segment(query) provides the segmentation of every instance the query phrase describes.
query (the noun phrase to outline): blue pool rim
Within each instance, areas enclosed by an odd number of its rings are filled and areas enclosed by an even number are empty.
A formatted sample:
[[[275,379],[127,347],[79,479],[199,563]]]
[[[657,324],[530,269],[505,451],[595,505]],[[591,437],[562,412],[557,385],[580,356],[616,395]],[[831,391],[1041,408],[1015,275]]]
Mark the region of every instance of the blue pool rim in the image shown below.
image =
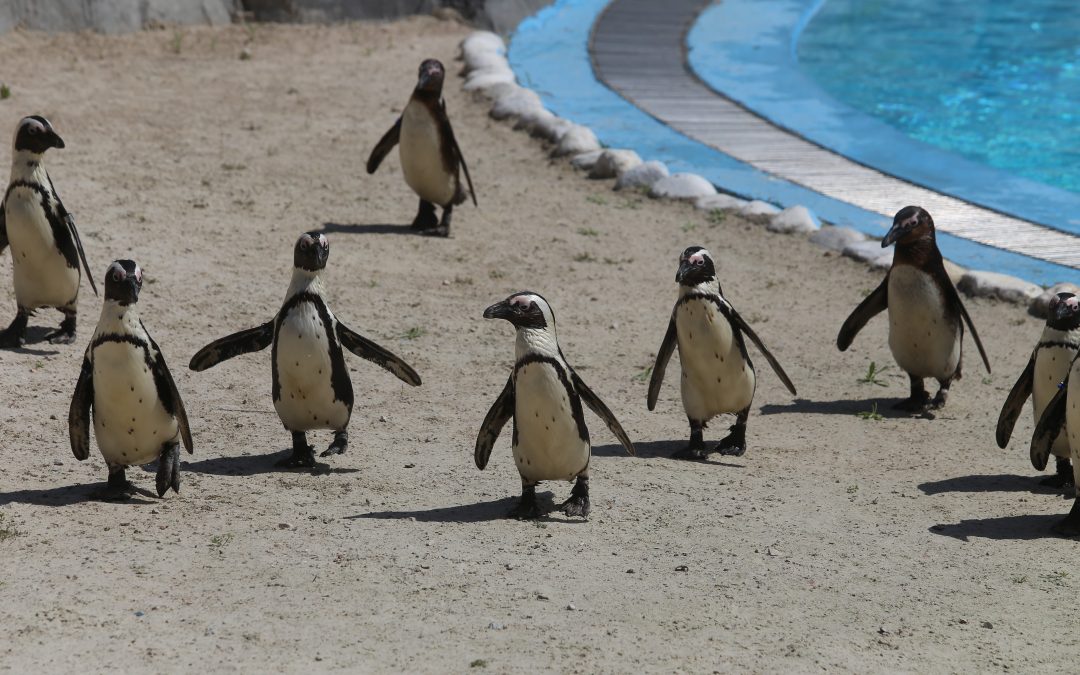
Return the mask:
[[[643,158],[663,160],[673,172],[690,172],[702,175],[725,192],[782,206],[805,205],[831,224],[850,227],[874,236],[882,236],[891,223],[883,216],[821,194],[766,173],[676,131],[648,115],[599,81],[593,71],[588,49],[591,28],[610,0],[558,0],[520,23],[511,38],[507,57],[521,85],[533,89],[548,109],[562,117],[591,128],[604,146],[635,149]],[[1062,280],[1080,284],[1080,271],[939,232],[937,241],[944,255],[962,266],[1012,274],[1046,286]]]

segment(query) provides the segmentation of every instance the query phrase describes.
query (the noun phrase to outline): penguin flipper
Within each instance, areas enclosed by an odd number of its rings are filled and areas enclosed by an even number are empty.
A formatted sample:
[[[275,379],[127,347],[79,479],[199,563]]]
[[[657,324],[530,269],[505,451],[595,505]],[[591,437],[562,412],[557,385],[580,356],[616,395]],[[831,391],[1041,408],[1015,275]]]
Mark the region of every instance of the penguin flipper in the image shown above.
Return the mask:
[[[76,459],[80,461],[86,460],[89,456],[90,449],[89,438],[89,431],[91,420],[91,410],[94,396],[93,377],[93,370],[90,358],[89,347],[84,358],[69,410],[69,435],[71,448]]]
[[[989,363],[988,357],[974,325],[957,291],[950,282],[947,287],[951,289],[952,300],[958,308],[960,313],[968,327],[985,366],[988,374],[991,374],[991,367]]]
[[[193,444],[186,409],[160,348],[140,321],[142,327],[153,350],[151,369],[159,399],[162,403],[165,411],[176,418],[182,441],[186,450],[189,454],[193,453]]]
[[[1033,386],[1036,355],[1034,351],[1025,368],[1010,391],[1000,412],[996,430],[996,440],[999,448],[1005,449],[1008,444],[1016,422],[1023,410],[1024,405],[1032,393]]]
[[[475,190],[463,155],[458,144],[446,111],[445,100],[440,100],[439,109],[439,120],[441,135],[449,142],[455,162],[460,164],[468,185],[469,193],[474,204],[474,206],[478,206]]]
[[[492,405],[484,419],[476,441],[474,452],[474,459],[477,467],[481,470],[485,469],[494,445],[507,421],[514,415],[515,403],[515,396],[513,378],[512,373],[502,391]]]
[[[608,428],[616,437],[631,456],[637,456],[633,445],[626,432],[610,410],[603,402],[584,382],[571,367],[570,372],[573,385],[580,399],[599,417],[603,420]]]
[[[0,200],[0,254],[2,254],[9,244],[9,241],[6,228],[6,211],[4,203]]]
[[[797,395],[796,389],[789,377],[774,356],[748,324],[732,306],[725,302],[716,302],[721,311],[735,327],[750,339],[764,356],[776,374],[793,396]]]
[[[1059,385],[1059,389],[1044,410],[1035,428],[1030,445],[1030,456],[1032,464],[1039,471],[1045,470],[1053,443],[1059,434],[1066,421],[1066,414],[1067,392],[1069,378],[1068,374]]]
[[[197,372],[203,371],[231,358],[244,354],[262,350],[269,346],[273,340],[274,328],[274,322],[270,321],[264,324],[232,334],[214,341],[201,349],[193,356],[189,364],[189,368]]]
[[[647,397],[647,407],[649,411],[654,410],[668,363],[677,345],[677,331],[674,314],[669,321],[668,327],[657,355],[651,375],[649,385]]]
[[[846,351],[853,341],[858,332],[864,327],[869,320],[879,313],[887,309],[888,297],[888,285],[889,275],[887,274],[877,288],[860,303],[845,321],[840,330],[837,339],[837,346],[840,351]]]
[[[411,366],[399,357],[377,344],[353,331],[339,321],[337,321],[337,335],[342,345],[352,353],[381,367],[394,375],[400,380],[412,386],[420,386],[422,382],[420,377]]]
[[[399,117],[394,124],[383,136],[372,151],[367,161],[366,168],[368,174],[373,174],[387,155],[399,142],[401,123],[401,118]]]
[[[52,195],[56,201],[56,208],[61,228],[66,231],[67,237],[74,245],[79,259],[74,262],[73,266],[78,267],[78,262],[81,261],[83,269],[95,295],[99,295],[93,275],[89,268],[82,243],[72,214],[67,210],[56,191],[50,176],[46,173],[46,177],[49,183],[49,187]],[[57,225],[53,225],[55,231]]]

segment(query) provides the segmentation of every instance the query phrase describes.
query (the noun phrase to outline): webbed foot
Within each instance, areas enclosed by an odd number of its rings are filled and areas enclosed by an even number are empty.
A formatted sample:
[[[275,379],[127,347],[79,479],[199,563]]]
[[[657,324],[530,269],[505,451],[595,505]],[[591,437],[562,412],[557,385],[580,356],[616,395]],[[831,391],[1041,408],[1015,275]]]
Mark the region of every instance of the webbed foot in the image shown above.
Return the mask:
[[[334,439],[325,451],[321,453],[320,457],[325,457],[342,454],[345,452],[348,446],[348,435],[347,430],[336,431],[335,434]]]
[[[692,461],[702,461],[707,458],[708,452],[705,448],[703,437],[704,422],[699,422],[691,419],[689,422],[691,433],[690,439],[688,445],[672,454],[671,458]]]
[[[893,405],[893,409],[909,412],[917,412],[925,410],[932,403],[929,394],[924,390],[921,395],[913,396],[900,401]]]
[[[717,444],[712,451],[724,456],[728,456],[739,457],[745,454],[746,450],[745,433],[745,425],[737,424],[730,427],[731,433]]]
[[[73,310],[62,310],[65,316],[58,329],[46,335],[44,339],[53,344],[71,344],[75,342],[76,336],[76,312]]]
[[[422,230],[426,230],[439,226],[439,221],[436,212],[434,204],[421,198],[418,211],[411,225],[411,229]]]
[[[28,323],[29,313],[20,307],[15,318],[7,328],[0,332],[0,348],[11,349],[16,349],[20,347],[24,344],[26,330]]]
[[[175,493],[179,493],[180,481],[180,456],[178,444],[172,444],[163,450],[159,456],[156,478],[156,488],[158,497],[162,498],[171,487]]]
[[[424,236],[437,237],[442,237],[444,238],[449,237],[449,227],[444,225],[439,225],[434,227],[422,229],[419,233]]]
[[[1039,481],[1040,485],[1053,488],[1063,488],[1074,484],[1074,480],[1072,466],[1070,460],[1058,457],[1055,463],[1055,474],[1047,477]]]
[[[589,498],[588,481],[588,477],[578,477],[569,499],[564,502],[560,507],[564,514],[569,517],[578,517],[587,518],[591,510],[591,504]]]
[[[137,493],[136,487],[126,479],[126,472],[124,468],[117,471],[110,472],[107,484],[105,488],[96,492],[91,495],[92,499],[99,501],[114,502],[126,501],[132,499]]]
[[[288,457],[275,462],[275,466],[283,468],[314,468],[316,465],[313,446],[307,444],[305,432],[292,432],[293,441],[292,454]]]
[[[540,511],[536,496],[535,485],[532,485],[523,487],[522,495],[517,505],[508,513],[508,517],[520,520],[533,520],[538,518],[542,515]]]
[[[1080,536],[1080,499],[1076,499],[1069,514],[1063,519],[1054,524],[1051,528],[1052,532],[1061,536],[1068,537],[1075,537]]]

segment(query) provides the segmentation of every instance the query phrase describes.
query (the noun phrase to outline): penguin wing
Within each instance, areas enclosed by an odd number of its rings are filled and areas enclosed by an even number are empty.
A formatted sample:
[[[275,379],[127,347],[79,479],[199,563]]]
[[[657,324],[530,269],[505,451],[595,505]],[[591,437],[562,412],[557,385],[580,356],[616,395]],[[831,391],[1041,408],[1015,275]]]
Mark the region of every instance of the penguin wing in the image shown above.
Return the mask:
[[[401,118],[399,117],[394,124],[384,135],[379,141],[371,153],[367,161],[366,168],[368,174],[373,174],[387,155],[399,142],[401,123]]]
[[[9,241],[6,228],[6,211],[4,203],[0,200],[0,254],[2,254],[9,244]]]
[[[269,346],[273,340],[275,322],[271,321],[264,324],[232,334],[214,341],[201,349],[193,356],[189,364],[190,369],[199,372],[203,371],[231,358],[244,354],[262,350]]]
[[[657,355],[650,379],[647,397],[647,407],[649,411],[654,410],[668,363],[677,345],[677,331],[674,313],[669,321],[668,327]]]
[[[485,469],[494,445],[507,421],[514,415],[515,401],[513,374],[511,374],[502,391],[492,405],[484,419],[476,441],[474,452],[474,459],[477,467],[481,470]]]
[[[837,346],[840,351],[846,351],[853,341],[858,332],[864,327],[869,320],[879,313],[887,309],[888,295],[888,284],[889,276],[888,273],[877,288],[860,303],[845,321],[840,330],[837,339]]]
[[[65,251],[65,255],[73,267],[78,267],[79,261],[81,261],[83,269],[95,295],[99,295],[94,277],[88,265],[83,246],[72,214],[67,211],[54,187],[50,177],[46,172],[46,177],[49,182],[50,191],[56,203],[56,216],[46,211],[54,233],[58,230],[62,231],[66,236],[57,239],[62,250],[73,245],[78,256],[78,260],[73,260],[69,252]],[[58,218],[59,222],[54,222],[54,218]]]
[[[1004,449],[1008,444],[1016,422],[1023,410],[1024,405],[1032,393],[1037,349],[1032,355],[1023,371],[1010,391],[1000,412],[996,430],[996,440],[999,447]]]
[[[452,156],[451,168],[455,164],[460,164],[468,185],[470,195],[475,206],[478,206],[475,190],[464,157],[456,140],[448,115],[446,111],[445,100],[440,100],[439,107],[438,121],[442,138],[448,143]]]
[[[76,459],[82,461],[88,459],[90,450],[89,435],[91,419],[91,410],[94,396],[93,381],[93,370],[90,358],[90,349],[88,348],[84,356],[80,373],[69,409],[69,435],[71,448]]]
[[[1035,428],[1030,445],[1030,456],[1032,464],[1039,471],[1045,470],[1053,443],[1059,434],[1066,421],[1066,406],[1069,375],[1058,385],[1059,389],[1044,410]]]
[[[336,331],[341,344],[352,353],[381,367],[394,375],[400,380],[412,386],[420,386],[422,382],[420,377],[415,370],[399,357],[377,344],[353,331],[338,320]]]
[[[987,355],[973,323],[957,291],[946,274],[943,268],[941,274],[945,274],[945,278],[941,285],[945,287],[947,301],[957,309],[968,327],[985,366],[988,374],[992,372]]]
[[[733,326],[748,337],[765,357],[776,374],[793,396],[797,395],[795,387],[790,379],[777,360],[749,325],[729,303],[722,301],[715,302],[720,310]]]
[[[626,432],[610,410],[603,402],[584,382],[573,369],[568,367],[574,388],[580,398],[597,416],[601,418],[631,456],[637,456],[633,445]]]
[[[176,418],[183,443],[189,454],[193,453],[193,446],[186,409],[160,348],[140,321],[142,327],[153,350],[152,356],[152,372],[159,399],[167,413]]]

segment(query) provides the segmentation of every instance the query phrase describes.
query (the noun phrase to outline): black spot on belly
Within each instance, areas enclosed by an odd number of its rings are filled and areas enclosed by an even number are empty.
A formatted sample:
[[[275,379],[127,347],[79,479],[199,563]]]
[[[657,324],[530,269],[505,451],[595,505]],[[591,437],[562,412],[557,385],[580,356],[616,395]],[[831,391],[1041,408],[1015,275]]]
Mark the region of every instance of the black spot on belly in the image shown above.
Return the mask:
[[[129,432],[128,430],[129,435],[132,435],[134,430],[133,428],[129,428]]]
[[[130,388],[131,392],[134,392],[134,386],[131,386]]]

